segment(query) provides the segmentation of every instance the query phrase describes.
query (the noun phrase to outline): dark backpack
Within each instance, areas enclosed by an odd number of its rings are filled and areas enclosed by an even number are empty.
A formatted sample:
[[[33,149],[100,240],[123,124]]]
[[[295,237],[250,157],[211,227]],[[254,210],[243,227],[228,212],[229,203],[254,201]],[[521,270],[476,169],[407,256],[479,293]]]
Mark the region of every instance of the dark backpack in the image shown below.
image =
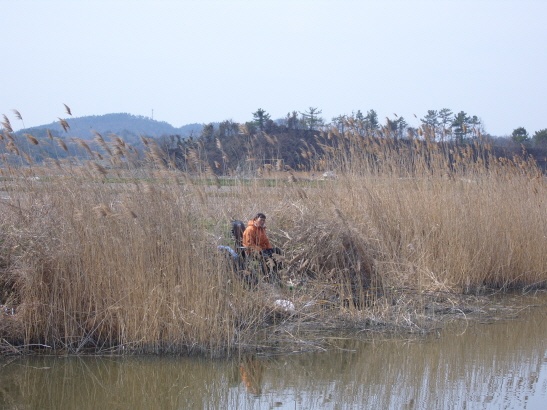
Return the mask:
[[[231,232],[234,239],[236,252],[240,253],[243,247],[243,234],[246,228],[246,226],[243,221],[238,220],[234,220],[233,222],[232,220],[232,227]]]

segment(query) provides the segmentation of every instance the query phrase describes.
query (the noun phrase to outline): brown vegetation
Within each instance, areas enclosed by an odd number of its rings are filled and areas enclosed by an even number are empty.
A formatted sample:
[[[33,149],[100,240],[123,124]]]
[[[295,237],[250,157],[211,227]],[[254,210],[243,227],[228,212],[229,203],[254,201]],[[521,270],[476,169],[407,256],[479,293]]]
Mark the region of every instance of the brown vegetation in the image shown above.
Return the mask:
[[[317,139],[324,151],[315,153],[307,175],[256,165],[252,178],[222,180],[190,149],[186,161],[193,161],[192,173],[176,170],[153,141],[146,140],[146,161],[135,161],[136,153],[118,137],[108,142],[97,136],[105,147],[104,160],[84,146],[92,159],[87,162],[51,160],[50,165],[5,160],[1,167],[0,234],[0,302],[16,314],[0,313],[0,346],[5,354],[32,346],[66,352],[180,352],[217,354],[269,345],[282,330],[295,336],[305,328],[376,328],[426,331],[436,320],[435,312],[462,306],[465,295],[476,295],[492,290],[543,288],[547,282],[547,237],[546,180],[533,161],[520,158],[498,160],[481,144],[449,148],[419,140],[397,142],[388,138],[376,139],[332,132]],[[241,281],[215,246],[229,243],[229,220],[247,219],[258,211],[268,214],[270,240],[285,251],[282,270],[276,279],[251,288]],[[293,301],[295,312],[285,312],[273,303],[279,299]],[[327,169],[336,172],[336,179],[322,180],[318,177]],[[8,136],[1,143],[14,144]]]

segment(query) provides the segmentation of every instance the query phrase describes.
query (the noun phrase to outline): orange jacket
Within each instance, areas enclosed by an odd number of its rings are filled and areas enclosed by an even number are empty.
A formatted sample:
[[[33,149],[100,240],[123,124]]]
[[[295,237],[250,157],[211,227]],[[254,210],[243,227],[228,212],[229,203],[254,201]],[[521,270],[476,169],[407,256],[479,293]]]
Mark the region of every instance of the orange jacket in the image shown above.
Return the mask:
[[[243,234],[243,246],[249,248],[259,251],[266,249],[271,249],[272,247],[267,236],[265,227],[256,227],[253,220],[248,221],[248,225]]]

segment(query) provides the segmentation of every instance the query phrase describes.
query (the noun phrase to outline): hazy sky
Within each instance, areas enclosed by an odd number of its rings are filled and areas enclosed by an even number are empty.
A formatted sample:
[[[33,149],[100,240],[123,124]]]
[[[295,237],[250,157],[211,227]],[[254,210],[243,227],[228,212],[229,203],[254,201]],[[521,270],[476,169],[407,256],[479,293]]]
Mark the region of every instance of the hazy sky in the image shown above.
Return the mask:
[[[148,116],[178,126],[227,120],[247,122],[258,108],[263,108],[276,120],[291,111],[305,112],[309,107],[318,107],[327,122],[337,115],[374,109],[383,123],[386,117],[403,116],[409,124],[416,127],[429,110],[446,108],[481,117],[486,131],[494,135],[508,135],[516,128],[523,125],[530,134],[547,127],[547,0],[291,0],[177,0],[0,0],[1,62],[0,114],[6,114],[17,129],[23,126],[11,111],[16,108],[22,115],[26,127],[48,123],[65,116],[63,104],[67,104],[75,117],[120,112]]]

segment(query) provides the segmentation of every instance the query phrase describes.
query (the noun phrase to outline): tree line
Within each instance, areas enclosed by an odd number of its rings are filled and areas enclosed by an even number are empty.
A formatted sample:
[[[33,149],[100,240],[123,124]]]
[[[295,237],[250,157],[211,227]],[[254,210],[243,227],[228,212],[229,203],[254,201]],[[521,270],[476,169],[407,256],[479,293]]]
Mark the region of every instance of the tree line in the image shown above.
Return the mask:
[[[540,130],[531,136],[524,127],[517,127],[509,138],[496,138],[487,134],[479,117],[462,111],[455,113],[451,109],[429,110],[420,120],[420,127],[411,127],[403,117],[396,114],[381,121],[373,108],[364,113],[359,110],[350,114],[339,115],[327,121],[321,116],[322,110],[316,107],[310,107],[303,112],[289,111],[283,118],[273,119],[265,109],[257,108],[249,121],[242,123],[226,120],[219,123],[194,124],[189,134],[179,134],[177,129],[173,134],[165,134],[156,139],[166,158],[179,168],[189,170],[206,167],[216,174],[256,169],[258,163],[279,169],[286,167],[308,169],[320,156],[326,142],[321,137],[335,130],[340,136],[349,133],[363,137],[388,138],[396,141],[415,140],[460,145],[480,140],[505,149],[500,155],[510,156],[521,153],[523,147],[543,165],[547,156],[547,129]],[[12,145],[19,140],[18,146],[31,161],[40,162],[49,157],[58,159],[70,157],[89,156],[89,152],[82,149],[83,142],[71,136],[70,122],[80,120],[74,119],[57,124],[62,131],[42,127],[13,133],[8,118],[4,115],[2,135],[8,134],[0,146],[0,154],[7,155],[15,149]],[[144,148],[141,137],[128,131],[114,135],[129,144],[135,151],[135,155]],[[100,155],[103,148],[92,139],[87,144]],[[33,144],[34,139],[41,141],[38,147]],[[94,130],[93,139],[99,134]]]
[[[322,110],[316,107],[309,107],[305,112],[289,111],[285,117],[274,120],[266,110],[259,108],[252,114],[252,119],[244,123],[238,123],[231,120],[204,125],[200,133],[186,138],[179,135],[163,136],[159,141],[160,145],[170,158],[181,168],[192,170],[205,166],[212,172],[224,174],[231,170],[251,170],[258,163],[280,169],[279,164],[295,169],[301,168],[306,169],[320,156],[324,145],[321,136],[327,134],[332,130],[336,130],[338,134],[351,133],[364,137],[381,138],[390,138],[394,140],[415,140],[460,145],[478,141],[496,142],[495,138],[487,134],[479,117],[462,111],[455,113],[451,109],[430,110],[420,119],[421,125],[417,127],[410,127],[404,117],[395,114],[381,122],[375,110],[371,109],[364,113],[359,110],[349,115],[340,115],[327,122],[321,116]],[[538,131],[531,139],[520,126],[513,133],[511,139],[513,151],[525,144],[539,156],[547,152],[547,130]],[[496,145],[503,146],[508,144],[503,142]]]

